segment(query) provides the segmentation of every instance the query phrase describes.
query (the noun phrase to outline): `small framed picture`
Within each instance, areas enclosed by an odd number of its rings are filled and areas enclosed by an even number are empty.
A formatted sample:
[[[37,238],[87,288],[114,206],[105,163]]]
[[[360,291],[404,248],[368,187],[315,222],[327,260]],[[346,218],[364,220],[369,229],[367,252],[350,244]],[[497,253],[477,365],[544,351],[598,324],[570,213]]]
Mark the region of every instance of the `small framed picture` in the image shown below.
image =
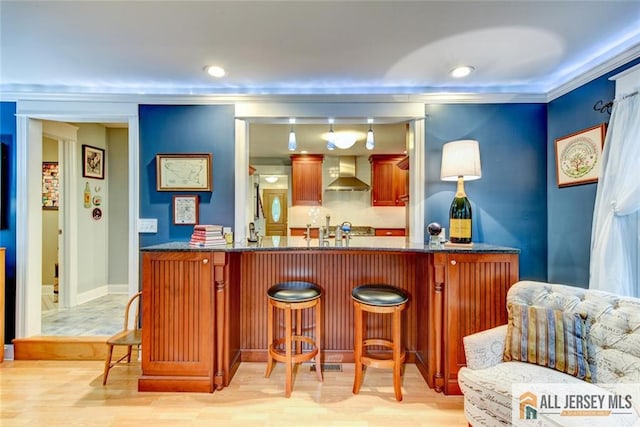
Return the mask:
[[[104,179],[105,157],[105,150],[100,148],[94,147],[87,145],[82,145],[83,173],[83,177],[99,179]]]
[[[212,156],[209,152],[202,154],[156,154],[157,191],[212,191]]]
[[[173,195],[173,221],[175,225],[194,225],[198,224],[199,218],[199,199],[198,195]]]
[[[597,125],[560,138],[555,140],[557,183],[558,187],[562,187],[597,182],[599,176],[602,152],[605,137],[606,123]]]

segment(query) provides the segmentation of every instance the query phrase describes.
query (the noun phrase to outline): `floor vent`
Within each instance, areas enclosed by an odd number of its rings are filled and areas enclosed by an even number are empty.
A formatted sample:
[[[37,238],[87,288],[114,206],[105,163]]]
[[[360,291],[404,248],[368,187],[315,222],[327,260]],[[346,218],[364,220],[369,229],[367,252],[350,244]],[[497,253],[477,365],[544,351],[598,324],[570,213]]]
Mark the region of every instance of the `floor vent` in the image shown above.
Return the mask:
[[[342,372],[342,365],[340,364],[322,364],[322,368],[321,368],[323,372]],[[315,364],[310,366],[310,371],[315,373],[316,369],[316,368]]]

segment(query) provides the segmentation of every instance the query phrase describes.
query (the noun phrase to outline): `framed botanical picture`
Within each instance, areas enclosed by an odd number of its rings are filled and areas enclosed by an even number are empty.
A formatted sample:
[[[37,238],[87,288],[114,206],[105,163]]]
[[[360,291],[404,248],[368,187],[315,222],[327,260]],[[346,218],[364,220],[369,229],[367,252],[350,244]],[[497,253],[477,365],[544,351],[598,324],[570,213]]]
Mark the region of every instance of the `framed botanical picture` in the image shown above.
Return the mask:
[[[202,154],[156,154],[157,191],[212,191],[212,156],[209,152]]]
[[[599,175],[602,152],[605,136],[606,128],[606,124],[603,123],[557,139],[555,141],[557,182],[558,187],[562,187],[597,182]]]
[[[198,224],[199,216],[199,199],[198,195],[173,195],[173,223],[177,225],[194,225]]]
[[[100,148],[94,147],[87,145],[82,145],[83,173],[83,177],[99,179],[104,179],[105,161],[105,150]]]
[[[59,166],[58,162],[42,162],[42,206],[43,210],[58,210],[59,206]]]

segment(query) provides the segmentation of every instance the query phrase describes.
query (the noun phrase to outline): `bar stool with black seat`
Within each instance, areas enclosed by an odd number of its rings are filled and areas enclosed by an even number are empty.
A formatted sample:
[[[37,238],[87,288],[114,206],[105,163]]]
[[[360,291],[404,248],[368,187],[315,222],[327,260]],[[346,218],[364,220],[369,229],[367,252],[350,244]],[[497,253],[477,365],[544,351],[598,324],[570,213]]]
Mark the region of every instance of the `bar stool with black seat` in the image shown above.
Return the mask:
[[[276,361],[286,363],[285,396],[290,397],[292,389],[293,364],[308,361],[315,357],[315,369],[319,381],[323,381],[321,369],[320,356],[321,339],[322,337],[321,288],[311,282],[297,281],[289,281],[276,284],[270,287],[267,292],[269,306],[268,311],[268,359],[265,377],[269,377]],[[315,307],[315,338],[303,334],[302,315],[302,310]],[[284,310],[285,336],[281,338],[274,338],[274,313],[276,309]],[[293,330],[293,314],[294,310],[296,315],[295,328],[295,334]],[[309,349],[302,348],[304,343],[308,344]],[[293,348],[295,342],[296,350],[294,355]],[[280,349],[284,343],[284,350]]]
[[[355,375],[353,389],[354,395],[359,393],[363,378],[363,366],[368,366],[376,368],[393,368],[393,383],[396,400],[402,401],[401,382],[401,371],[406,355],[402,345],[402,312],[406,307],[409,297],[403,290],[386,284],[370,284],[356,287],[352,291],[352,297],[354,304],[354,318],[355,322],[354,345]],[[392,314],[392,335],[390,340],[385,338],[367,338],[367,324],[364,316],[365,313]],[[380,354],[374,355],[366,350],[370,346],[381,346],[391,349],[391,356]]]

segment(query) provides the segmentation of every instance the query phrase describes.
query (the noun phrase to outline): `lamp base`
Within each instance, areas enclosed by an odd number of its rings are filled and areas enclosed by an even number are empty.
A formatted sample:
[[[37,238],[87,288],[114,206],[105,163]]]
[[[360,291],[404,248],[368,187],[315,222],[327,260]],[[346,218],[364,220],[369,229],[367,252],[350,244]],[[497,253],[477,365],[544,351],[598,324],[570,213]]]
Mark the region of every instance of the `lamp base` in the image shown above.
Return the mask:
[[[473,242],[469,243],[457,243],[448,242],[444,243],[444,245],[445,248],[467,248],[469,249],[473,247]]]

